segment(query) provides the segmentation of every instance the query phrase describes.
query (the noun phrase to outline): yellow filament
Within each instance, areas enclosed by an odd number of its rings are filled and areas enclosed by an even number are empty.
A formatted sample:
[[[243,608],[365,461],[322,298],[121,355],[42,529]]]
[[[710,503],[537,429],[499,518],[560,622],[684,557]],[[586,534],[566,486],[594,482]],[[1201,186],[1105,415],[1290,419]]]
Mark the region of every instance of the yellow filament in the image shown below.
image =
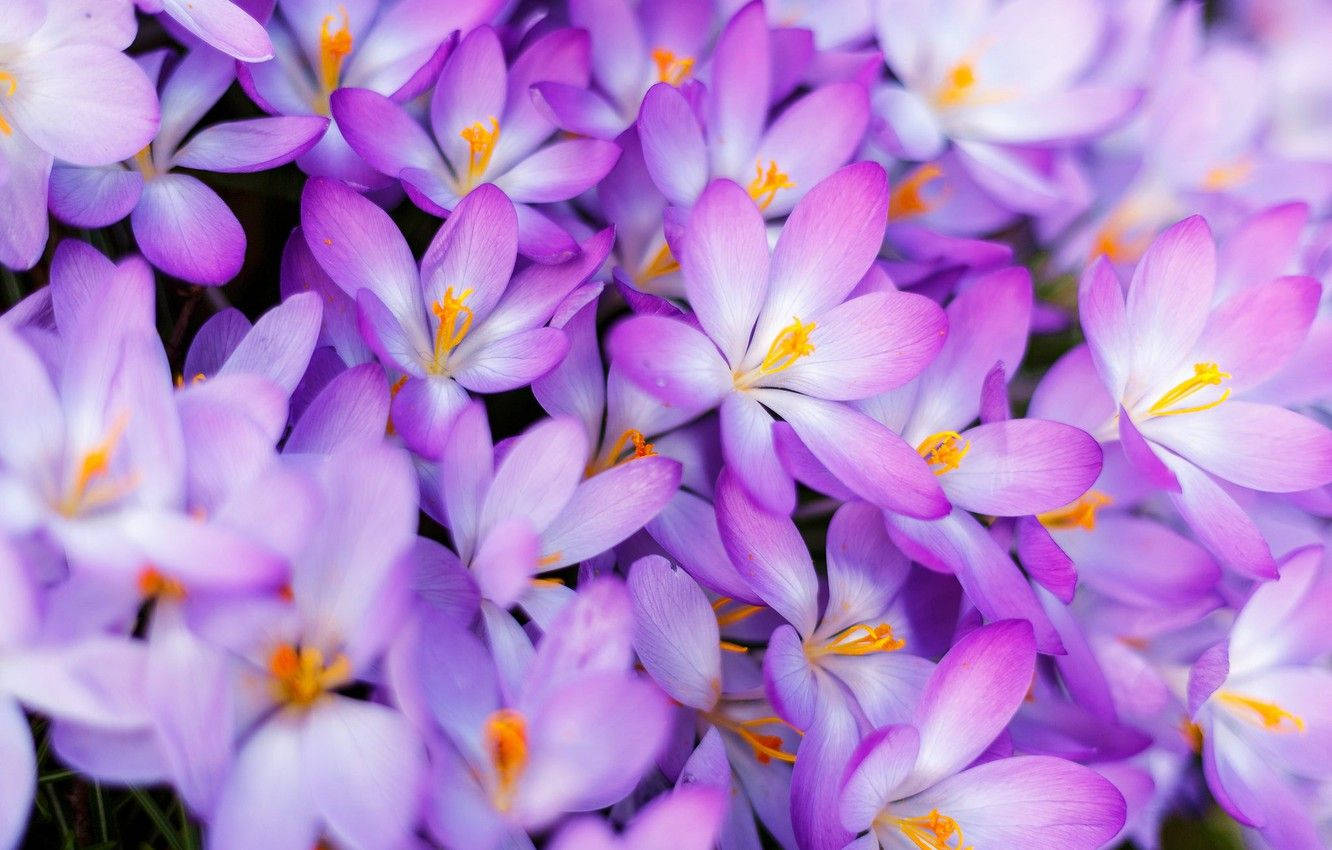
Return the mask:
[[[788,175],[781,171],[775,161],[770,160],[766,172],[761,161],[756,162],[756,175],[747,188],[748,193],[758,205],[760,210],[766,210],[771,204],[780,190],[795,187],[794,183],[790,181]]]
[[[485,724],[485,740],[499,783],[495,797],[496,807],[503,811],[508,809],[512,802],[513,790],[528,761],[528,743],[525,719],[522,714],[512,709],[504,708],[491,713]]]
[[[858,624],[843,631],[832,640],[812,651],[812,655],[833,654],[851,656],[861,656],[881,652],[890,652],[900,650],[906,645],[904,640],[895,638],[890,624],[881,623],[872,627],[867,624]]]
[[[284,705],[302,708],[310,706],[328,692],[351,681],[351,670],[350,663],[346,656],[340,653],[326,665],[322,651],[312,647],[298,647],[288,643],[281,643],[269,655],[268,668],[274,695]]]
[[[816,347],[808,339],[816,327],[816,323],[802,323],[798,317],[793,317],[793,322],[782,329],[772,343],[757,370],[760,374],[767,375],[783,371],[800,359],[814,352]]]
[[[1037,515],[1037,519],[1048,528],[1057,529],[1066,529],[1081,528],[1092,531],[1095,527],[1096,515],[1098,510],[1112,503],[1111,497],[1101,491],[1090,490],[1076,501],[1064,507]]]
[[[150,145],[145,147],[135,154],[134,159],[135,164],[145,180],[149,180],[156,176],[158,172],[153,159]]]
[[[186,590],[182,583],[165,575],[152,565],[148,565],[141,570],[137,579],[137,586],[140,593],[144,598],[162,598],[178,600],[183,599],[186,595]]]
[[[891,193],[888,213],[889,219],[896,220],[911,218],[928,212],[936,205],[937,201],[929,201],[923,198],[921,192],[923,188],[943,175],[942,168],[932,163],[927,163],[916,168],[897,185]]]
[[[643,434],[636,429],[631,428],[624,431],[600,459],[594,459],[587,467],[584,474],[588,477],[616,466],[620,463],[646,457],[655,456],[656,452],[653,444],[647,441]],[[632,454],[621,461],[620,457],[631,442],[633,449]]]
[[[438,374],[444,369],[449,355],[465,337],[471,328],[474,312],[464,303],[474,290],[467,289],[455,297],[452,287],[447,287],[443,298],[433,303],[431,307],[432,311],[439,321],[434,340],[434,356],[430,369],[432,373]]]
[[[82,456],[74,482],[69,492],[59,505],[58,510],[66,516],[73,516],[81,511],[111,502],[133,489],[137,482],[137,477],[132,475],[119,482],[104,482],[110,468],[111,457],[120,441],[128,422],[128,414],[122,414],[113,423],[106,437]]]
[[[973,850],[970,846],[966,845],[960,825],[954,820],[935,809],[925,816],[897,820],[896,824],[905,836],[919,850]],[[948,843],[955,836],[956,843]]]
[[[1231,707],[1251,711],[1266,730],[1276,732],[1293,731],[1306,732],[1306,722],[1300,717],[1275,704],[1232,692],[1222,691],[1216,696],[1220,701]],[[1282,726],[1286,720],[1290,722],[1290,727]]]
[[[0,83],[6,84],[8,90],[4,93],[6,97],[11,97],[16,93],[18,85],[16,77],[11,73],[4,71],[0,71]],[[12,127],[0,113],[0,134],[7,136],[12,135]]]
[[[1178,729],[1182,736],[1192,751],[1196,754],[1201,754],[1203,743],[1203,732],[1201,727],[1186,716],[1181,719]]]
[[[763,610],[762,606],[742,604],[723,614],[723,609],[734,601],[728,597],[721,597],[712,603],[712,607],[717,616],[718,626],[725,627],[742,621]]]
[[[404,374],[395,380],[390,387],[390,393],[391,401],[399,393],[409,378]],[[387,418],[385,432],[386,436],[392,436],[397,433],[392,417],[391,411]]]
[[[320,89],[315,104],[316,112],[326,116],[330,114],[329,97],[339,86],[342,67],[346,57],[352,50],[354,41],[349,26],[349,17],[345,7],[340,7],[341,26],[335,31],[329,30],[337,17],[332,14],[326,15],[321,22],[319,42],[319,79]]]
[[[961,462],[971,448],[970,442],[963,440],[957,431],[943,431],[928,436],[918,445],[917,450],[937,476],[959,468]]]
[[[1149,409],[1148,413],[1155,416],[1178,415],[1203,411],[1216,407],[1225,401],[1230,395],[1230,389],[1224,390],[1219,398],[1204,404],[1186,407],[1171,407],[1206,387],[1219,385],[1232,375],[1221,371],[1216,363],[1195,363],[1193,376],[1181,382],[1161,396]]]
[[[469,144],[469,158],[464,189],[469,189],[476,185],[488,168],[500,135],[500,129],[498,119],[492,115],[489,119],[490,129],[486,128],[482,122],[478,121],[460,131],[460,136]]]
[[[720,643],[720,648],[725,651],[740,654],[748,653],[749,648],[743,645],[728,641],[722,640]]]
[[[793,764],[796,758],[795,754],[785,751],[781,737],[774,734],[763,734],[753,730],[774,725],[785,725],[799,733],[800,731],[782,719],[774,716],[770,716],[741,721],[737,721],[718,711],[705,713],[704,717],[718,727],[734,733],[750,746],[757,761],[761,764],[768,764],[774,759]]]
[[[651,56],[656,66],[659,81],[675,86],[680,85],[691,73],[695,63],[695,58],[682,55],[677,56],[674,52],[665,48],[659,47],[652,50]]]
[[[640,284],[646,283],[656,278],[671,274],[680,270],[680,265],[674,257],[668,244],[664,242],[653,257],[642,269],[636,277],[636,281]]]
[[[961,105],[968,101],[976,84],[976,78],[974,66],[970,61],[962,61],[957,64],[948,72],[943,83],[936,92],[935,100],[938,105],[945,107],[953,107]]]

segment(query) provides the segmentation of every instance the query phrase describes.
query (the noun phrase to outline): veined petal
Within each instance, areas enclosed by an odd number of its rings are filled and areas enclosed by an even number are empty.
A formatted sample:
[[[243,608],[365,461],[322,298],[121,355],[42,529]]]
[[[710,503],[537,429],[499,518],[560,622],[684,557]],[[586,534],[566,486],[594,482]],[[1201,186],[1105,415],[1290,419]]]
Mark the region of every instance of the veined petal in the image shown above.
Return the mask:
[[[654,680],[673,698],[685,705],[704,710],[712,709],[721,691],[721,663],[717,617],[700,587],[682,570],[658,556],[648,556],[635,562],[629,571],[628,586],[633,602],[634,616],[633,643],[637,655]]]
[[[569,139],[544,146],[495,179],[494,183],[518,203],[546,203],[568,200],[592,187],[613,167],[620,154],[620,149],[611,142],[595,139]]]
[[[708,102],[707,124],[716,140],[712,147],[712,164],[715,172],[721,174],[742,173],[750,167],[749,160],[757,146],[769,107],[771,64],[763,58],[769,56],[769,32],[763,4],[750,2],[737,11],[723,29],[714,48]]]
[[[648,172],[656,186],[671,203],[686,208],[692,206],[704,189],[709,175],[707,152],[702,130],[690,105],[677,88],[666,83],[658,83],[649,89],[643,100],[637,122],[638,136],[642,146],[642,156]]]
[[[758,146],[756,157],[758,163],[776,162],[794,185],[791,189],[778,192],[773,201],[764,211],[767,217],[774,218],[789,210],[803,194],[848,161],[859,147],[869,121],[869,103],[865,87],[856,82],[836,82],[818,88],[795,101],[781,113],[768,129]]]
[[[480,513],[479,527],[484,535],[503,518],[517,516],[529,518],[538,533],[542,532],[570,501],[581,477],[588,453],[586,437],[576,420],[563,417],[540,422],[516,438],[497,468]]]
[[[239,272],[244,261],[245,235],[239,221],[219,196],[195,177],[182,174],[166,174],[149,181],[144,185],[140,199],[131,216],[131,221],[140,250],[148,260],[168,273],[195,283],[216,285],[227,282]]]
[[[977,513],[1004,516],[1019,516],[1053,510],[1076,500],[1095,482],[1101,470],[1102,452],[1098,443],[1084,431],[1061,423],[1031,419],[1016,419],[980,425],[963,433],[962,438],[972,446],[958,468],[944,473],[941,479],[946,495],[953,503]]]
[[[447,169],[437,146],[424,127],[401,106],[381,93],[362,88],[342,87],[333,92],[330,98],[331,111],[347,144],[374,169],[391,177],[398,177],[406,169],[413,168],[432,175],[446,174]]]
[[[142,174],[136,170],[128,170],[117,165],[97,168],[62,166],[52,168],[49,189],[49,202],[52,213],[64,222],[82,227],[103,227],[115,223],[130,214],[139,200],[143,185]]]
[[[732,388],[732,376],[721,355],[708,337],[683,322],[657,316],[635,316],[612,329],[607,345],[612,358],[625,374],[645,391],[667,404],[705,409],[718,403]]]
[[[1163,452],[1161,458],[1180,483],[1180,492],[1172,495],[1172,500],[1200,541],[1224,563],[1253,578],[1268,579],[1277,577],[1277,568],[1270,549],[1262,533],[1249,515],[1208,473],[1186,460],[1173,454]]]
[[[723,399],[719,410],[722,450],[728,468],[733,471],[747,492],[768,511],[786,515],[794,508],[796,496],[794,482],[777,455],[774,427],[776,423],[769,412],[749,394],[729,393]]]
[[[919,732],[911,725],[897,725],[877,729],[863,740],[851,758],[843,784],[840,811],[842,822],[846,828],[857,832],[868,828],[895,798],[895,792],[915,765],[920,745]]]

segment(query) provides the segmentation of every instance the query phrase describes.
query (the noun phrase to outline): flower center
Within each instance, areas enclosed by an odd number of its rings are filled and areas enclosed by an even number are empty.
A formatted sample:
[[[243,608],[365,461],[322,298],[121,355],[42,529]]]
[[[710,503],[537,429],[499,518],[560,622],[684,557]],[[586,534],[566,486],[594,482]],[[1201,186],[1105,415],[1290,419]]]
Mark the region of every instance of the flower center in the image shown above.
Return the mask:
[[[1112,503],[1111,497],[1101,491],[1090,490],[1076,501],[1064,507],[1037,515],[1037,519],[1045,526],[1052,529],[1066,529],[1081,528],[1092,531],[1095,527],[1096,515],[1098,510]]]
[[[959,433],[954,431],[943,431],[928,436],[918,445],[917,451],[926,460],[927,464],[937,476],[959,468],[961,462],[971,448],[970,442],[962,439]]]
[[[926,200],[920,191],[926,186],[942,176],[943,172],[939,166],[932,163],[927,163],[916,168],[897,185],[891,193],[888,213],[890,221],[910,218],[927,213],[937,205],[938,200]]]
[[[740,721],[732,718],[720,711],[715,710],[703,713],[703,717],[719,728],[730,731],[751,747],[756,760],[761,764],[769,764],[774,759],[794,764],[796,755],[784,750],[782,738],[775,734],[767,734],[755,731],[772,725],[783,725],[795,729],[787,722],[776,716],[769,716]]]
[[[318,113],[325,116],[330,115],[329,97],[339,86],[342,67],[345,59],[352,51],[354,42],[349,26],[349,17],[345,7],[340,7],[341,26],[335,31],[330,30],[336,16],[332,14],[325,15],[321,23],[319,42],[319,83],[320,89],[314,106]]]
[[[492,115],[489,119],[490,126],[488,130],[480,120],[460,131],[460,136],[469,144],[469,156],[464,191],[469,190],[477,184],[488,168],[500,135],[500,126],[497,118]]]
[[[1230,395],[1230,389],[1224,390],[1219,397],[1210,402],[1186,407],[1172,407],[1206,387],[1219,385],[1232,375],[1221,371],[1216,363],[1195,363],[1194,368],[1194,375],[1181,382],[1161,396],[1149,409],[1148,413],[1153,416],[1177,415],[1204,411],[1216,407],[1225,401]]]
[[[692,57],[684,56],[678,56],[672,51],[665,48],[660,47],[653,49],[651,56],[656,66],[659,81],[678,87],[691,73],[696,60]]]
[[[661,246],[651,259],[641,269],[636,278],[636,283],[644,284],[652,280],[680,270],[679,262],[675,259],[668,244],[663,241]]]
[[[16,93],[18,85],[16,77],[11,73],[4,71],[0,71],[0,84],[5,85],[6,89],[4,93],[5,97],[11,97]],[[13,131],[11,125],[7,122],[2,114],[0,114],[0,134],[7,136],[11,136]]]
[[[346,656],[340,653],[330,662],[326,664],[323,654],[319,649],[312,647],[298,647],[289,643],[281,643],[273,650],[268,659],[268,669],[274,696],[283,705],[301,708],[309,707],[326,693],[351,681],[350,663]]]
[[[127,494],[137,486],[137,476],[132,474],[118,480],[109,480],[111,459],[128,423],[128,414],[122,414],[114,422],[105,438],[82,456],[72,485],[65,496],[57,506],[58,511],[68,517],[111,503]]]
[[[956,821],[934,809],[927,815],[913,818],[897,819],[896,824],[909,841],[920,850],[972,850],[971,846],[965,845],[962,830]],[[955,837],[955,843],[947,843]]]
[[[1216,695],[1220,701],[1233,709],[1241,709],[1252,713],[1265,729],[1275,732],[1293,731],[1304,732],[1306,728],[1305,721],[1300,717],[1273,703],[1228,691],[1222,691]],[[1283,724],[1289,720],[1289,727]]]
[[[447,287],[444,298],[433,303],[431,307],[433,313],[439,319],[435,335],[433,360],[428,370],[433,374],[441,374],[446,366],[448,357],[470,330],[473,319],[473,311],[464,303],[474,290],[467,289],[455,297],[452,287]]]
[[[600,459],[595,459],[589,463],[584,474],[589,477],[623,463],[637,459],[656,455],[655,449],[652,443],[648,442],[642,433],[636,429],[631,428],[624,431]],[[622,459],[621,456],[632,442],[632,454]]]
[[[771,344],[764,358],[756,368],[746,373],[737,372],[733,374],[733,382],[736,388],[745,388],[761,377],[783,371],[802,358],[814,352],[816,347],[808,339],[816,327],[815,322],[804,323],[797,317],[793,317],[793,322],[781,330]]]
[[[528,761],[529,754],[525,717],[513,709],[504,708],[492,712],[487,719],[484,734],[487,748],[499,782],[494,801],[497,809],[506,810],[511,805],[514,788]]]
[[[966,103],[972,94],[976,83],[976,78],[974,66],[970,61],[962,61],[957,64],[945,75],[945,79],[935,93],[935,102],[942,107],[954,107]]]
[[[809,650],[809,654],[815,657],[827,654],[851,656],[861,656],[881,652],[890,652],[900,650],[906,645],[905,640],[894,637],[892,626],[885,622],[872,627],[865,622],[848,628],[821,646]]]
[[[137,586],[140,593],[145,599],[153,598],[179,600],[186,597],[186,589],[182,583],[165,575],[155,567],[147,564],[140,572],[137,578]]]
[[[756,175],[747,188],[748,193],[758,205],[760,210],[766,210],[774,200],[778,191],[795,187],[794,183],[790,181],[788,175],[781,171],[774,160],[769,161],[768,167],[765,172],[761,160],[756,163]]]

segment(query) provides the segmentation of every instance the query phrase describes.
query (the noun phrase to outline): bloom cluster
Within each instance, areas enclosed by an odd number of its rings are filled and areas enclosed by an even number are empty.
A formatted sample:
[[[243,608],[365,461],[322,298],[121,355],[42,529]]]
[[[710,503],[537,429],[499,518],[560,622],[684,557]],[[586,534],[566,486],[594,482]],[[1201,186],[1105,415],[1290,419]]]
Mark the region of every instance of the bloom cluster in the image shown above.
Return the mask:
[[[1245,0],[1205,18],[1202,3],[1131,0],[3,0],[0,7],[0,461],[0,848],[57,845],[32,812],[53,765],[96,789],[126,787],[151,806],[164,785],[209,850],[654,850],[1083,850],[1160,847],[1163,823],[1220,809],[1254,850],[1332,847],[1332,429],[1332,218],[1332,8],[1320,0]],[[276,233],[244,225],[235,176],[257,171],[296,179],[299,212]],[[273,257],[253,309],[230,306],[238,275]]]

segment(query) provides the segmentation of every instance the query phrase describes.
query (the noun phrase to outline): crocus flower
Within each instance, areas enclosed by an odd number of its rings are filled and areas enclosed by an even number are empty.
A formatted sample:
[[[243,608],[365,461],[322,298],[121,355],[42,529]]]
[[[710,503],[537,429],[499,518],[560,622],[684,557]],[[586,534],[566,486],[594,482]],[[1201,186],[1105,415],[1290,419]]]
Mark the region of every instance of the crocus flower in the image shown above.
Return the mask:
[[[848,829],[872,831],[865,846],[895,848],[981,847],[1008,850],[1057,844],[1070,850],[1096,850],[1117,833],[1125,819],[1125,801],[1115,786],[1088,767],[1054,757],[1021,755],[975,763],[1010,721],[1030,686],[1036,658],[1033,635],[1026,622],[1002,621],[971,632],[946,654],[928,681],[912,724],[883,727],[864,740],[850,764],[841,797],[841,819]]]
[[[137,5],[147,14],[162,13],[188,32],[223,54],[245,62],[258,62],[273,59],[273,46],[262,24],[254,13],[261,9],[270,14],[273,6],[272,0],[213,0],[136,0]]]
[[[815,187],[797,205],[770,250],[762,216],[745,189],[728,180],[715,181],[694,207],[681,242],[686,291],[700,327],[666,316],[639,315],[615,327],[608,342],[613,359],[629,378],[664,403],[700,411],[720,407],[722,448],[727,461],[751,495],[768,509],[789,513],[795,498],[793,483],[774,451],[771,409],[789,422],[816,457],[864,499],[918,516],[934,517],[947,510],[938,483],[918,455],[895,435],[844,403],[905,383],[920,371],[942,344],[945,321],[939,308],[921,296],[890,292],[845,299],[869,267],[879,247],[886,218],[886,178],[880,166],[868,162],[844,168]],[[846,434],[857,434],[855,446],[846,443]]]
[[[6,225],[0,229],[0,264],[25,270],[35,264],[45,245],[48,229],[45,212],[47,188],[54,158],[82,166],[104,166],[130,157],[150,143],[158,128],[158,106],[152,84],[135,62],[121,52],[133,39],[137,28],[129,2],[106,2],[92,14],[77,0],[16,0],[6,5],[4,21],[0,28],[0,203],[6,211]]]
[[[395,632],[405,602],[404,555],[411,551],[417,516],[415,476],[405,452],[384,445],[362,444],[342,447],[315,468],[324,508],[306,546],[294,560],[290,599],[255,600],[242,609],[219,609],[204,627],[204,633],[231,651],[251,728],[219,793],[208,833],[209,847],[313,847],[322,837],[352,847],[401,847],[415,825],[425,751],[407,718],[388,706],[343,695],[337,690],[365,678]]]
[[[876,0],[876,23],[886,62],[901,83],[887,84],[874,94],[874,107],[887,124],[880,139],[894,154],[916,161],[934,159],[951,143],[974,178],[997,199],[1049,197],[1048,182],[1011,148],[1015,145],[1047,145],[1094,136],[1122,120],[1137,102],[1140,93],[1123,86],[1086,84],[1081,81],[1100,45],[1106,14],[1103,5],[1092,0],[1053,4],[1029,0],[940,5],[922,0]]]
[[[395,665],[410,701],[435,730],[434,787],[426,820],[433,834],[447,846],[490,848],[525,840],[524,831],[541,829],[566,812],[593,811],[619,801],[629,793],[665,742],[669,707],[659,689],[631,671],[629,596],[617,578],[588,583],[560,612],[534,650],[525,637],[524,671],[519,682],[509,685],[485,646],[470,633],[438,617],[421,623]]]
[[[1226,642],[1206,652],[1193,667],[1189,682],[1189,708],[1200,732],[1206,779],[1219,803],[1240,822],[1258,829],[1275,848],[1314,848],[1324,846],[1292,777],[1325,780],[1332,769],[1332,718],[1325,696],[1332,687],[1332,675],[1323,664],[1332,646],[1322,620],[1332,590],[1321,545],[1298,550],[1282,560],[1280,579],[1261,585],[1239,610]]]
[[[82,168],[59,163],[52,172],[50,202],[52,212],[64,221],[82,227],[106,227],[129,214],[138,247],[151,263],[172,275],[197,284],[225,284],[240,271],[247,242],[239,221],[218,195],[195,176],[173,172],[179,168],[228,173],[262,171],[291,161],[314,145],[329,123],[320,116],[271,117],[219,123],[202,129],[182,145],[187,134],[226,91],[234,78],[234,61],[208,48],[195,48],[161,82],[162,127],[156,138],[128,161],[101,168]],[[163,56],[158,55],[151,70],[159,74]]]
[[[1272,556],[1259,530],[1217,480],[1265,492],[1292,492],[1322,486],[1332,479],[1332,431],[1290,410],[1241,398],[1244,392],[1275,372],[1304,341],[1321,291],[1317,281],[1306,277],[1285,277],[1245,288],[1215,306],[1216,251],[1208,225],[1198,216],[1175,224],[1153,243],[1135,269],[1126,295],[1108,260],[1099,260],[1084,274],[1079,291],[1080,313],[1091,355],[1061,371],[1057,378],[1062,404],[1050,403],[1070,412],[1103,442],[1117,441],[1138,473],[1168,493],[1201,541],[1228,564],[1255,577],[1275,577]],[[1088,390],[1100,383],[1105,392]]]
[[[479,186],[439,230],[419,268],[396,225],[379,207],[339,182],[317,178],[308,181],[303,195],[302,228],[309,251],[326,272],[356,303],[361,334],[386,368],[403,378],[393,401],[393,426],[410,448],[428,458],[438,458],[450,424],[468,400],[468,391],[493,394],[523,386],[552,368],[568,350],[564,332],[545,326],[561,300],[599,265],[609,246],[609,232],[592,237],[578,256],[561,265],[532,265],[512,278],[519,227],[512,202],[494,185]]]
[[[330,115],[330,95],[345,85],[378,91],[399,101],[408,101],[425,91],[435,78],[451,44],[448,36],[456,30],[468,30],[493,14],[499,0],[399,0],[393,3],[388,0],[282,0],[267,27],[275,56],[270,61],[238,64],[238,79],[255,103],[271,115]],[[388,182],[349,148],[335,119],[316,145],[296,161],[307,174],[339,177],[365,187],[380,187]]]
[[[583,88],[588,76],[587,33],[569,29],[553,31],[534,41],[508,64],[496,31],[480,26],[465,37],[444,63],[430,101],[429,134],[406,109],[370,87],[348,88],[332,97],[333,112],[351,147],[378,172],[400,181],[414,202],[430,213],[446,217],[473,188],[493,183],[514,200],[518,217],[519,246],[525,255],[546,263],[566,260],[578,249],[572,236],[533,205],[569,200],[596,184],[614,164],[620,150],[612,143],[595,139],[552,139],[557,129],[534,105],[528,88],[539,81],[556,81]]]

